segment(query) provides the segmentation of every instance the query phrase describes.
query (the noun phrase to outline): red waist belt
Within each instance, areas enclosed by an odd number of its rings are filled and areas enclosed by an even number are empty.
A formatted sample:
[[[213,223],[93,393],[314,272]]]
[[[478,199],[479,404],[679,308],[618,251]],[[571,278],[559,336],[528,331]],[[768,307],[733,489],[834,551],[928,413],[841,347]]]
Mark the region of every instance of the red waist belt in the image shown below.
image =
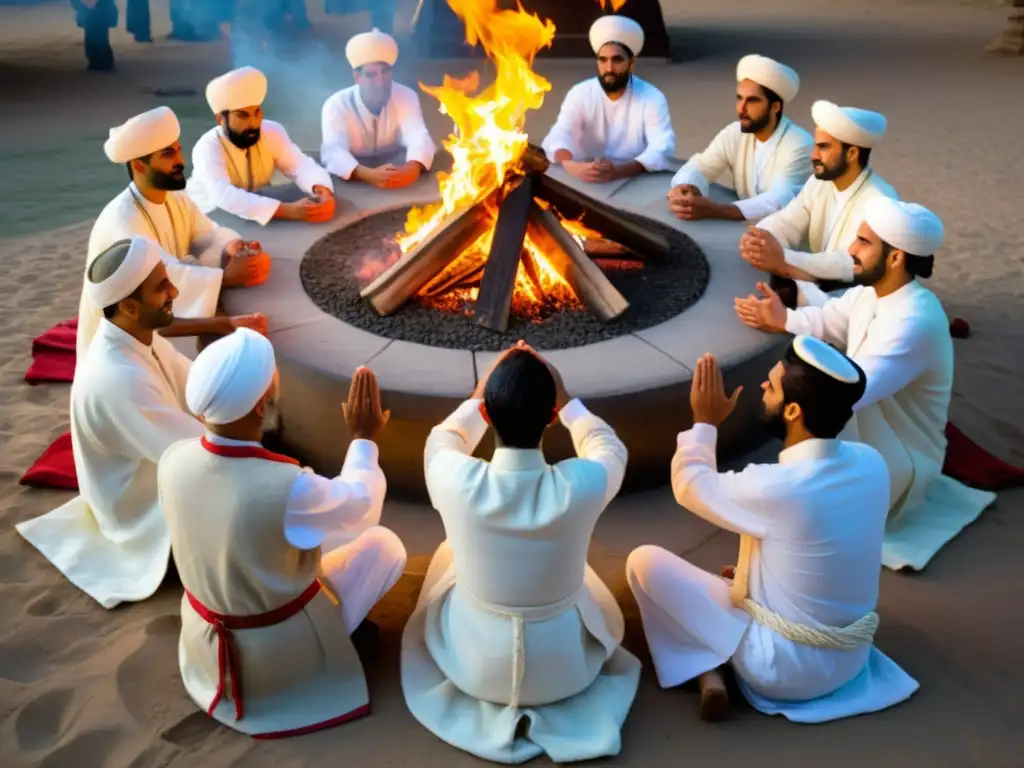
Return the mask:
[[[321,590],[320,582],[314,580],[306,590],[293,600],[273,610],[261,614],[246,616],[233,616],[217,613],[207,608],[189,591],[185,589],[185,594],[194,610],[201,618],[214,627],[218,643],[218,683],[216,693],[208,711],[211,716],[225,693],[225,672],[230,674],[230,699],[234,701],[236,721],[243,719],[243,700],[242,696],[238,653],[231,631],[269,627],[283,622],[300,612]]]

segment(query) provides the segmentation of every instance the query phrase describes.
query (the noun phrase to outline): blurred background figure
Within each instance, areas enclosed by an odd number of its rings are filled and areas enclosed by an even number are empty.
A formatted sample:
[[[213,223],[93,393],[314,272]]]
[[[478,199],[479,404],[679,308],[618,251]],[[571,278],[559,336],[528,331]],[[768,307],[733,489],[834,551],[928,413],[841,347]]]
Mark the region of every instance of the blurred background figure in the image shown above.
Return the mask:
[[[126,30],[135,37],[136,42],[145,43],[153,43],[151,32],[151,22],[149,0],[126,0],[125,12],[126,16]]]
[[[76,24],[84,30],[84,48],[89,70],[96,71],[112,71],[114,67],[114,56],[109,37],[109,30],[118,24],[118,10],[114,0],[69,0],[76,15]]]

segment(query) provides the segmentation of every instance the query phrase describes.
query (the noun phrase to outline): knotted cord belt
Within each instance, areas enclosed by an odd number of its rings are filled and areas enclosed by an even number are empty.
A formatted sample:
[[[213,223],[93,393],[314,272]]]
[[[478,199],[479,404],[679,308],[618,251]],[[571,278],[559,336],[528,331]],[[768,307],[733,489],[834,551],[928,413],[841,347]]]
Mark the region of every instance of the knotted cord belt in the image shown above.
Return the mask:
[[[845,627],[828,627],[816,628],[790,621],[749,598],[749,572],[753,554],[759,547],[759,540],[746,534],[740,536],[740,548],[732,585],[729,590],[730,600],[735,607],[743,609],[758,623],[769,628],[781,636],[795,643],[824,649],[849,650],[872,643],[879,624],[879,615],[874,610]]]
[[[218,682],[215,696],[207,711],[210,716],[226,693],[226,674],[230,681],[230,692],[228,698],[235,703],[235,720],[243,720],[244,710],[238,650],[234,642],[233,631],[238,630],[262,628],[280,624],[298,613],[321,591],[321,583],[317,580],[311,583],[304,592],[288,603],[265,613],[247,616],[233,616],[217,613],[207,608],[189,590],[184,591],[191,606],[200,617],[213,627],[217,636],[218,670]]]

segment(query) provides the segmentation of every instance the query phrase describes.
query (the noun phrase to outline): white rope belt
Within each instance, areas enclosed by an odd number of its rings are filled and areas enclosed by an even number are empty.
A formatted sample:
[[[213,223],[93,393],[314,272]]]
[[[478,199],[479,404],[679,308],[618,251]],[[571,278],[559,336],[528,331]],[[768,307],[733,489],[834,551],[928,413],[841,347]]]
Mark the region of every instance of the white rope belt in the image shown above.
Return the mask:
[[[850,650],[873,643],[875,633],[879,624],[879,615],[873,611],[865,615],[846,627],[829,627],[817,628],[793,622],[748,598],[743,601],[741,606],[755,621],[794,643],[825,649]]]

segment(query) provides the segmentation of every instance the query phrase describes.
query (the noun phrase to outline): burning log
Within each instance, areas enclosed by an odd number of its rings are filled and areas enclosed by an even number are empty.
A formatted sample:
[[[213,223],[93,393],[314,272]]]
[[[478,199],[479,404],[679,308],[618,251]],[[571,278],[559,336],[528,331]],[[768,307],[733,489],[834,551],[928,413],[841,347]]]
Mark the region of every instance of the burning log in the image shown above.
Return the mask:
[[[543,296],[545,291],[540,276],[540,269],[534,255],[529,248],[524,247],[522,251],[521,258],[525,274],[530,283],[533,288],[535,294],[538,298]]]
[[[602,320],[607,322],[623,314],[629,307],[629,303],[587,255],[572,236],[565,230],[552,212],[534,204],[530,208],[529,218],[531,226],[530,235],[566,278],[581,301]]]
[[[533,144],[528,144],[521,158],[521,162],[528,172],[535,173],[544,173],[550,168],[550,162],[543,150],[539,147]]]
[[[392,313],[454,260],[462,250],[486,232],[489,225],[489,219],[485,212],[489,197],[498,193],[492,192],[488,197],[476,203],[459,209],[442,222],[433,233],[414,248],[405,254],[368,286],[361,291],[361,297],[369,300],[380,315],[388,315]]]
[[[651,231],[634,221],[626,214],[607,204],[589,197],[574,188],[547,175],[542,175],[538,184],[538,196],[554,206],[561,215],[570,219],[582,219],[587,226],[600,231],[603,236],[637,253],[663,258],[669,254],[669,241],[662,235]]]
[[[457,264],[458,269],[453,270],[446,276],[441,276],[435,281],[427,286],[423,291],[423,295],[429,298],[435,298],[456,289],[479,280],[484,268],[484,262],[466,259],[466,264]]]
[[[501,204],[475,307],[477,322],[493,330],[503,332],[507,329],[512,299],[530,211],[533,206],[534,174],[528,174],[519,181],[517,185],[508,192]]]

